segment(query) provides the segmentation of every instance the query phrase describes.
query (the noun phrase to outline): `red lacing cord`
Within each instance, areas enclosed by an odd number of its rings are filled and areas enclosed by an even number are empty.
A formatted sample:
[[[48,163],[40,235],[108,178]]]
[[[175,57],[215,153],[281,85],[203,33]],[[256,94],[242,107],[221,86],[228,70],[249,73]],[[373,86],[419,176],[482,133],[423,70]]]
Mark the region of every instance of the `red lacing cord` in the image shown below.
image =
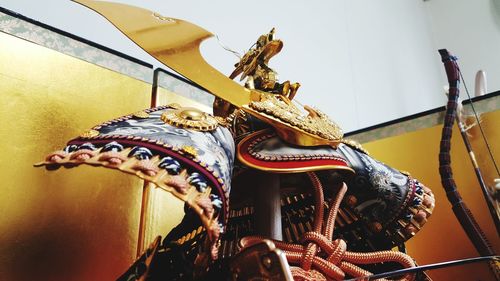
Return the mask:
[[[404,253],[393,251],[383,251],[364,253],[346,251],[347,245],[345,241],[341,239],[336,239],[332,241],[335,219],[342,200],[347,190],[345,182],[337,194],[330,207],[326,223],[323,229],[323,212],[324,200],[322,184],[315,173],[309,171],[308,175],[312,183],[314,189],[315,203],[315,210],[313,231],[304,233],[300,240],[300,244],[296,244],[279,241],[273,241],[278,248],[284,251],[288,261],[292,265],[297,265],[301,268],[292,268],[293,278],[309,280],[318,278],[317,272],[313,272],[312,269],[320,272],[325,278],[336,280],[343,280],[346,274],[355,277],[360,277],[372,275],[372,273],[354,264],[368,264],[384,262],[395,262],[399,263],[406,268],[415,266],[413,259]],[[243,248],[261,242],[265,237],[249,236],[241,239],[239,244]],[[406,274],[401,280],[414,280],[414,274]],[[304,274],[309,272],[312,274]]]

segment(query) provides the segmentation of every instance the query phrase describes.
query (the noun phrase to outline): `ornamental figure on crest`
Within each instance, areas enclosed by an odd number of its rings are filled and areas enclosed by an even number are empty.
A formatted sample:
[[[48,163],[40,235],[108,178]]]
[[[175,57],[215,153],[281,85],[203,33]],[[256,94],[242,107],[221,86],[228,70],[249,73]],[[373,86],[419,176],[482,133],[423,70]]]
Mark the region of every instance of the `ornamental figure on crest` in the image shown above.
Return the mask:
[[[241,81],[246,78],[245,86],[250,89],[255,89],[267,92],[271,92],[285,96],[290,100],[292,100],[300,86],[300,83],[292,83],[288,80],[280,84],[278,78],[278,73],[268,66],[269,60],[281,51],[284,43],[278,39],[274,39],[275,28],[272,28],[269,33],[261,35],[257,41],[235,66],[236,67],[229,77],[233,79],[241,74],[240,82]]]

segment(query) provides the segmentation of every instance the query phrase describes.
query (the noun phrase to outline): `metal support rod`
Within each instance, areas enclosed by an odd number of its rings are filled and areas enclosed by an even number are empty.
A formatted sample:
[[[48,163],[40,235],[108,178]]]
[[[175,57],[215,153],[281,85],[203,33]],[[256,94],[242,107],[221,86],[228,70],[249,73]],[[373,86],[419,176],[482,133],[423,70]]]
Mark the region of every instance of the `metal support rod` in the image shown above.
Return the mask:
[[[277,240],[283,240],[282,235],[282,227],[280,187],[280,179],[278,174],[274,174],[261,172],[257,172],[255,178],[256,188],[254,198],[255,214],[254,212],[257,235],[258,235]]]
[[[139,258],[143,252],[146,246],[146,231],[147,227],[148,217],[150,213],[150,200],[152,189],[154,188],[152,184],[145,182],[143,188],[141,204],[140,219],[139,224],[138,237],[137,250],[136,257]]]
[[[157,106],[158,98],[157,91],[158,93],[158,86],[159,72],[163,71],[159,68],[156,68],[153,73],[152,89],[151,96],[151,107],[155,107]]]

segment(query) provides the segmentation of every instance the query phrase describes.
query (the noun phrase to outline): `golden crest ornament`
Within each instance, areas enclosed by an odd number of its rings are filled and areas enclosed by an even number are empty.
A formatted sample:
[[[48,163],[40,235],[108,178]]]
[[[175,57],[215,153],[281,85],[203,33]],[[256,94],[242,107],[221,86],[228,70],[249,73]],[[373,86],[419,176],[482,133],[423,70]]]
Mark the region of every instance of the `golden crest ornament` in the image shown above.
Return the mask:
[[[90,138],[95,137],[99,135],[99,131],[91,129],[89,129],[85,131],[80,135],[80,137],[85,138]]]
[[[343,134],[342,129],[325,114],[318,110],[306,106],[304,109],[310,114],[306,114],[292,103],[289,99],[281,95],[262,93],[262,97],[260,101],[254,101],[243,108],[253,115],[259,115],[275,126],[279,135],[285,140],[293,143],[307,146],[312,145],[330,145],[334,146],[342,140]],[[303,133],[298,135],[298,139],[293,139],[293,135],[287,134],[282,128],[288,126],[293,127]],[[285,132],[286,135],[280,135]]]
[[[149,118],[149,113],[148,113],[144,111],[139,111],[134,113],[133,112],[132,116],[138,118],[142,119]]]
[[[190,129],[206,132],[207,131],[212,131],[216,129],[218,125],[218,121],[212,116],[196,108],[188,107],[181,107],[181,108],[169,110],[165,111],[161,116],[161,120],[167,124],[181,128]]]

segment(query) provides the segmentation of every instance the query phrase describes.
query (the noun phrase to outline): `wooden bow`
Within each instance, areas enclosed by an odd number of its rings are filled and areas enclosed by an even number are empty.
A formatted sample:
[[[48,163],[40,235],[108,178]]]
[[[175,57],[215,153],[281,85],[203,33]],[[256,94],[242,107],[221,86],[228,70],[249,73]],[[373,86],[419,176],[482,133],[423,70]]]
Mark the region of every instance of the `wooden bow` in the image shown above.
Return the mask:
[[[445,67],[449,85],[449,93],[440,146],[439,161],[439,170],[443,186],[454,213],[468,237],[480,255],[485,256],[495,255],[493,250],[475,219],[458,192],[453,176],[451,165],[450,149],[453,125],[456,118],[456,114],[459,92],[460,75],[458,66],[456,62],[456,57],[450,55],[447,50],[441,49],[439,52]]]

